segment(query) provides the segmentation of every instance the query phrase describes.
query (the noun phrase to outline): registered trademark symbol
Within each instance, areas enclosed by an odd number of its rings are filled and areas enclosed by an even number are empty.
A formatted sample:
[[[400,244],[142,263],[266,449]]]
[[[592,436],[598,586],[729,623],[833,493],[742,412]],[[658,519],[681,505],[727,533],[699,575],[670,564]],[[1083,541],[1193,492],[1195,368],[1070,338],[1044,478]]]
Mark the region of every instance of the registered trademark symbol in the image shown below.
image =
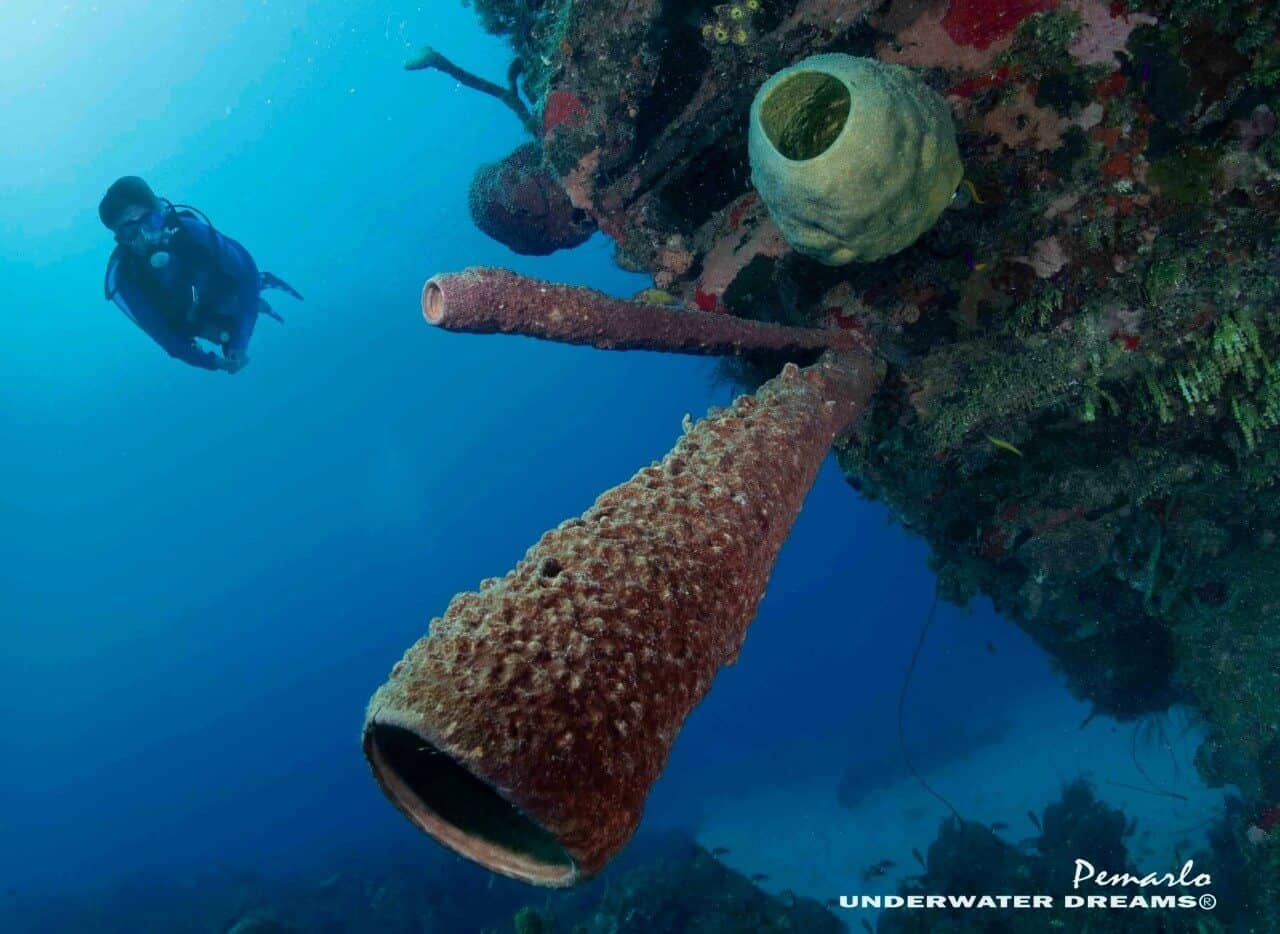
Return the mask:
[[[1217,901],[1215,896],[1206,893],[1200,896],[1199,903],[1201,908],[1207,910],[1215,909]]]

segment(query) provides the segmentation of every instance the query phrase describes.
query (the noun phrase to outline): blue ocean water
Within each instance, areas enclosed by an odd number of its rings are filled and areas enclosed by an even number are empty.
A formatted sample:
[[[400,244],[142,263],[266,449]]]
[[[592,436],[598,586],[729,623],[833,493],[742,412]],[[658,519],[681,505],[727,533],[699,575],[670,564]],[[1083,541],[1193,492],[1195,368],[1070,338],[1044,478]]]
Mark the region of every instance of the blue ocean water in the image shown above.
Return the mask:
[[[10,896],[103,888],[132,877],[187,879],[204,872],[304,873],[393,852],[430,870],[453,858],[399,816],[372,781],[358,744],[365,701],[453,594],[509,569],[539,535],[670,449],[686,412],[696,417],[732,394],[706,359],[561,347],[517,338],[434,333],[420,318],[419,290],[429,274],[488,264],[629,296],[649,281],[617,270],[605,238],[542,260],[515,256],[475,231],[466,212],[466,188],[477,163],[499,158],[523,140],[509,112],[438,74],[401,71],[406,55],[428,41],[476,72],[501,76],[508,53],[461,4],[323,0],[70,4],[9,0],[0,9],[0,294],[6,328],[0,351],[0,792],[0,877]],[[692,716],[651,799],[642,832],[669,827],[693,832],[723,797],[805,774],[811,749],[894,750],[898,691],[934,588],[923,545],[850,489],[829,460],[786,546],[743,654]],[[170,360],[101,296],[102,271],[112,244],[95,211],[106,185],[125,173],[145,176],[162,196],[195,205],[306,296],[305,304],[272,297],[288,323],[259,322],[247,370],[231,378]],[[911,730],[959,730],[1061,687],[1037,648],[982,604],[967,614],[944,605],[914,677],[908,721]]]

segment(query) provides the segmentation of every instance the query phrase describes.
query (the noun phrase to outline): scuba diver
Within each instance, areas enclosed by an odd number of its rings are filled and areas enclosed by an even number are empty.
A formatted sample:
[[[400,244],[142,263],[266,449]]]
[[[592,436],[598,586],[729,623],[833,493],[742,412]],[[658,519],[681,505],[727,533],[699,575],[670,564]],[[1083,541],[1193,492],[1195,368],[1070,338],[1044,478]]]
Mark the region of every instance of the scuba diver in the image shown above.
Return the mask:
[[[114,233],[117,245],[108,262],[104,287],[106,299],[115,302],[134,323],[172,356],[194,366],[234,374],[248,364],[247,348],[259,313],[283,321],[260,296],[262,290],[275,287],[300,300],[298,292],[271,273],[260,273],[254,259],[241,244],[217,231],[202,212],[158,198],[142,178],[127,175],[111,185],[99,206],[101,222]],[[221,356],[196,344],[198,338],[220,347]]]

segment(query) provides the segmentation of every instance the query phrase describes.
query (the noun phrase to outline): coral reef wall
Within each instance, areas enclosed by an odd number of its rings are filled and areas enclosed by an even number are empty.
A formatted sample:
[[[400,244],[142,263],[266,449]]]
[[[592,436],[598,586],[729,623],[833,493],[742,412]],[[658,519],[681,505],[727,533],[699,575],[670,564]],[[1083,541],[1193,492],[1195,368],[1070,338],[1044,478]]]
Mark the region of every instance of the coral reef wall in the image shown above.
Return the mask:
[[[497,25],[527,64],[523,87],[539,113],[544,161],[570,197],[616,244],[619,264],[652,274],[655,284],[687,307],[783,323],[865,330],[891,366],[867,431],[837,451],[850,482],[928,540],[945,594],[958,602],[983,592],[1052,654],[1074,692],[1107,714],[1134,719],[1182,700],[1202,712],[1210,729],[1198,766],[1211,783],[1234,783],[1255,811],[1280,802],[1280,432],[1280,5],[1242,0],[963,0],[663,2],[656,0],[502,4],[476,2],[481,9],[524,6],[528,28]],[[818,52],[843,52],[911,66],[951,104],[966,174],[955,205],[913,247],[875,263],[831,269],[790,250],[750,186],[746,118],[753,93],[773,71]],[[756,360],[755,378],[764,378],[777,361]]]

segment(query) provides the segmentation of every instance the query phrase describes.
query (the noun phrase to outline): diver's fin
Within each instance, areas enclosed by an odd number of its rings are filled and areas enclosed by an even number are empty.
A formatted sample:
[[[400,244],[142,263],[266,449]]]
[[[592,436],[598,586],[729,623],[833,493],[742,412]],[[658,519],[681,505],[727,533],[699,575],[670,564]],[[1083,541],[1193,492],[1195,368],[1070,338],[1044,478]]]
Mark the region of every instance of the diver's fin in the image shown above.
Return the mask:
[[[266,301],[260,297],[259,300],[259,314],[265,315],[281,323],[285,321],[281,315],[274,311]]]
[[[301,301],[304,300],[302,295],[295,289],[286,282],[274,274],[269,272],[260,272],[260,289],[277,289],[285,292],[294,298]]]

